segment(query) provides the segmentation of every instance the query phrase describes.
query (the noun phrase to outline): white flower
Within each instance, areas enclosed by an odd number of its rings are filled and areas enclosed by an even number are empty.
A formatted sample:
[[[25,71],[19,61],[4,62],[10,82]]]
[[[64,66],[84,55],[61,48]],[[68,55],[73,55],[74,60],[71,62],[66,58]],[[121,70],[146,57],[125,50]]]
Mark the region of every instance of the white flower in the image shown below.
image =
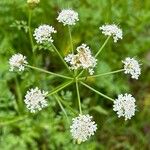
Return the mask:
[[[46,107],[48,104],[45,98],[48,93],[49,92],[42,91],[37,87],[33,89],[30,89],[25,96],[25,100],[24,101],[26,105],[26,106],[29,110],[31,113],[36,113],[34,112],[38,111],[42,110],[42,108]]]
[[[26,57],[27,56],[23,56],[23,55],[18,53],[18,54],[11,55],[13,56],[9,59],[10,71],[14,71],[15,69],[20,71],[24,71],[25,67],[23,67],[27,64]]]
[[[88,115],[81,115],[81,113],[78,117],[74,118],[73,117],[73,122],[71,126],[70,127],[70,131],[74,140],[75,140],[79,143],[83,142],[85,141],[93,135],[94,135],[95,131],[96,133],[97,127],[97,126],[93,120],[92,122],[92,119],[93,117],[87,114]]]
[[[139,64],[138,61],[133,58],[131,58],[127,57],[124,61],[122,61],[124,65],[125,74],[131,74],[131,78],[138,79],[138,78],[141,73],[141,69]]]
[[[56,33],[57,31],[51,26],[47,25],[43,24],[45,25],[42,25],[35,29],[33,36],[35,37],[36,42],[41,44],[42,43],[48,41],[49,42],[53,42],[52,35],[52,33]]]
[[[98,28],[103,31],[102,32],[102,33],[107,36],[113,36],[114,42],[117,42],[119,40],[117,39],[122,39],[122,34],[123,34],[121,29],[116,25],[114,24],[110,25],[104,25]]]
[[[95,67],[97,63],[97,59],[96,58],[92,56],[90,48],[85,44],[80,45],[82,46],[77,47],[77,54],[69,54],[66,58],[65,56],[65,61],[70,64],[71,67],[70,68],[74,70],[81,68],[84,69],[88,69],[90,75],[92,75],[94,72],[93,68]]]
[[[74,25],[77,23],[75,22],[79,20],[78,17],[78,13],[73,10],[69,9],[65,9],[60,12],[58,17],[57,18],[58,22],[59,22],[63,23],[64,27],[66,25]]]
[[[123,94],[118,95],[118,99],[117,99],[114,101],[113,110],[117,112],[119,118],[120,117],[122,116],[125,117],[125,120],[130,119],[131,119],[131,117],[135,115],[135,109],[136,107],[135,102],[135,98],[131,96],[133,95],[129,94],[126,93],[126,94],[123,95]]]

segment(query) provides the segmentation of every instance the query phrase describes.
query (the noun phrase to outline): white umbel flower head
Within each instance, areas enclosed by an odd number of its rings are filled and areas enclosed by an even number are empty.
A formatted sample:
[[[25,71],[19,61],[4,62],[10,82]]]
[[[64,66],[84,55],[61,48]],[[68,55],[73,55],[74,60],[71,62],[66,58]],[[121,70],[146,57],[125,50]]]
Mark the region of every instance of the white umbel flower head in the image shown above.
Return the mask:
[[[24,101],[26,105],[26,106],[32,114],[33,113],[34,113],[38,111],[42,110],[42,108],[45,108],[48,104],[46,100],[46,95],[47,97],[48,92],[42,91],[37,87],[35,88],[33,90],[33,88],[26,92],[28,93],[25,95],[25,99]]]
[[[35,29],[34,34],[33,35],[36,41],[36,42],[41,44],[48,41],[49,42],[53,42],[52,35],[52,33],[56,33],[57,32],[54,28],[54,27],[44,24],[45,25],[42,25]]]
[[[94,72],[94,70],[93,70],[97,63],[97,59],[96,58],[92,56],[90,48],[85,44],[80,45],[82,46],[77,47],[77,54],[69,54],[66,58],[65,56],[65,61],[70,64],[71,67],[70,68],[74,70],[81,68],[84,69],[88,69],[90,75],[92,75]]]
[[[92,122],[92,119],[93,117],[87,114],[88,115],[81,115],[81,113],[78,117],[74,118],[73,117],[73,122],[71,126],[70,127],[70,131],[74,140],[76,140],[80,145],[80,143],[85,141],[93,135],[94,135],[95,131],[96,133],[97,127],[97,126],[93,120]]]
[[[24,71],[25,67],[26,63],[27,65],[26,56],[22,56],[24,55],[17,53],[19,54],[16,54],[12,55],[12,56],[9,60],[10,69],[8,70],[12,71],[16,70],[20,71]]]
[[[139,79],[138,78],[141,73],[141,69],[139,64],[138,61],[133,58],[131,58],[127,57],[124,61],[122,61],[124,65],[125,74],[131,74],[131,78],[135,79]]]
[[[116,111],[119,118],[123,116],[124,118],[125,116],[125,120],[130,119],[131,119],[131,117],[135,115],[136,106],[135,103],[135,99],[131,94],[127,94],[127,93],[123,95],[123,94],[118,95],[118,98],[114,101],[113,110]]]
[[[109,36],[113,36],[114,41],[115,43],[119,40],[117,39],[122,39],[122,35],[123,35],[122,31],[117,25],[113,24],[111,25],[103,25],[100,27],[99,28],[102,32],[104,35]]]
[[[75,25],[77,20],[78,21],[79,21],[78,14],[78,13],[73,10],[69,9],[65,9],[60,12],[58,17],[57,18],[58,22],[59,22],[63,23],[64,27],[66,25]]]

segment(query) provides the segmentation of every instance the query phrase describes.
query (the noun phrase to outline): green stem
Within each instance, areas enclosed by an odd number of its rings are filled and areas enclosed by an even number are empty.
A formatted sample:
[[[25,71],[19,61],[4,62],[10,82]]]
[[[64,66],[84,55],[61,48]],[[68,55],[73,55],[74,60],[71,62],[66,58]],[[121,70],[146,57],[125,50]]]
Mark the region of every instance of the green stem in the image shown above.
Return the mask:
[[[18,80],[19,79],[15,78],[16,86],[16,92],[18,101],[17,102],[19,113],[22,113],[23,111],[23,107],[22,94],[20,93],[22,93],[19,85]]]
[[[88,85],[82,82],[80,82],[80,83],[91,90],[105,98],[111,100],[109,101],[113,101],[115,100],[111,98],[100,92]]]
[[[76,88],[78,101],[79,109],[80,114],[82,114],[81,103],[80,95],[79,90],[78,81],[76,79]]]
[[[73,42],[71,32],[70,26],[68,25],[69,36],[70,40],[71,48],[72,54],[73,52]]]
[[[67,79],[73,79],[73,78],[63,75],[62,75],[48,71],[47,71],[43,69],[32,66],[28,65],[25,65],[28,67],[32,69],[34,69],[48,74],[56,76]]]
[[[60,58],[63,63],[66,67],[69,72],[70,72],[70,70],[67,64],[64,60],[63,58],[57,49],[51,41],[51,45],[54,50]]]
[[[60,98],[56,93],[54,96],[58,103],[60,107],[67,119],[68,123],[70,123],[69,120],[68,116],[62,104],[61,103]]]
[[[13,119],[11,120],[0,122],[0,126],[3,126],[15,123],[16,122],[23,120],[27,118],[27,115],[23,116],[21,116]]]
[[[109,35],[101,47],[95,55],[96,58],[103,49],[107,43],[110,37]]]
[[[50,96],[58,92],[71,84],[73,81],[68,81],[70,82],[66,82],[52,90],[47,96]]]
[[[96,78],[102,76],[109,75],[117,73],[124,71],[124,69],[120,69],[120,70],[113,71],[105,73],[94,75],[88,77],[95,77]],[[83,78],[79,78],[79,80],[82,79],[80,80],[87,78],[85,77],[81,77]]]
[[[31,27],[31,20],[32,14],[32,10],[29,10],[29,14],[28,23],[29,33],[29,37],[31,45],[32,52],[34,52],[34,45],[32,36]]]
[[[83,70],[77,75],[77,79],[78,78],[83,74],[84,70]]]

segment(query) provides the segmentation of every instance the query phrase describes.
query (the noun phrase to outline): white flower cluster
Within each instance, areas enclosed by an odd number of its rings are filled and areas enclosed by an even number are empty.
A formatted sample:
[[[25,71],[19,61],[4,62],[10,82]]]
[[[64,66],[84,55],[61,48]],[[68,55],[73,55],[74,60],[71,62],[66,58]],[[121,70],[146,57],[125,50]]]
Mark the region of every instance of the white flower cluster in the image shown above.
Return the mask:
[[[47,41],[49,42],[53,42],[52,35],[52,33],[56,33],[57,32],[54,28],[54,27],[44,24],[45,25],[42,25],[35,29],[33,36],[35,37],[36,42],[41,44]]]
[[[119,118],[120,117],[122,116],[125,117],[125,120],[130,119],[131,119],[131,117],[135,115],[135,110],[136,106],[135,103],[135,99],[131,94],[127,94],[127,93],[123,95],[123,94],[118,95],[118,99],[117,99],[114,101],[113,110],[117,112]]]
[[[11,55],[13,56],[9,59],[10,71],[19,70],[20,71],[24,71],[25,67],[25,66],[28,62],[26,60],[26,56],[22,56],[24,55],[18,53],[18,54]]]
[[[47,96],[48,92],[42,91],[37,87],[33,89],[30,89],[25,96],[25,100],[24,101],[26,105],[26,106],[29,110],[31,113],[36,113],[34,112],[38,111],[42,110],[42,108],[46,107],[48,104],[45,98]]]
[[[133,58],[131,58],[127,57],[124,61],[121,61],[125,64],[124,65],[125,74],[131,74],[131,78],[138,79],[138,78],[141,73],[141,69],[139,64],[138,61]]]
[[[122,39],[122,35],[123,35],[122,31],[117,25],[113,24],[111,25],[104,25],[98,28],[103,31],[102,32],[102,33],[107,36],[113,36],[114,42],[117,42],[119,40],[117,39]]]
[[[95,131],[96,133],[97,127],[97,126],[93,120],[92,122],[92,119],[93,117],[87,114],[88,115],[81,115],[81,113],[78,117],[74,118],[73,117],[73,122],[71,126],[70,127],[70,131],[74,140],[75,140],[79,143],[83,142],[85,141],[93,135],[94,135]]]
[[[96,58],[92,56],[90,48],[85,44],[80,45],[82,46],[77,47],[77,52],[79,53],[75,54],[69,54],[69,55],[65,57],[65,61],[70,64],[71,67],[69,67],[73,70],[79,69],[80,68],[84,69],[88,69],[90,75],[92,75],[94,72],[93,68],[95,67],[97,63],[97,59]]]
[[[57,18],[58,22],[59,22],[63,23],[64,27],[66,25],[74,25],[77,23],[75,22],[79,20],[78,15],[78,13],[73,10],[69,9],[65,9],[60,12],[58,17]]]

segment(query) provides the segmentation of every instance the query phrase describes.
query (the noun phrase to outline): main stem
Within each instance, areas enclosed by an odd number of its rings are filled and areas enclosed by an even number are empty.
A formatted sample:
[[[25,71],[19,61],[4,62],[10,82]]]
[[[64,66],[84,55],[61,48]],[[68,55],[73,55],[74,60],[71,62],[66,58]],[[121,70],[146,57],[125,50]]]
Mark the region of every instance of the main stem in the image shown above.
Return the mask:
[[[95,55],[95,57],[97,57],[103,49],[107,43],[110,37],[109,35],[101,47]]]
[[[31,45],[32,52],[34,52],[34,45],[31,31],[31,20],[32,14],[32,10],[29,10],[29,14],[28,23],[29,33],[29,37]]]
[[[69,36],[70,40],[71,48],[72,54],[73,52],[73,42],[71,32],[70,26],[68,25]]]
[[[18,105],[19,113],[22,113],[23,111],[23,107],[22,94],[20,93],[22,93],[19,85],[17,77],[15,78],[16,86],[16,90],[17,98],[18,102],[17,100],[18,104],[17,102]]]
[[[91,90],[105,98],[111,100],[109,101],[113,101],[115,100],[111,98],[104,94],[100,92],[88,85],[82,82],[80,82],[80,83]]]
[[[65,66],[70,73],[70,70],[68,66],[59,52],[52,42],[51,41],[51,45],[54,50],[57,54]]]
[[[39,71],[52,75],[56,76],[67,79],[73,79],[73,78],[63,75],[62,75],[48,71],[43,69],[32,66],[28,65],[25,65],[28,67],[32,69],[34,69],[38,71]]]
[[[76,88],[78,101],[79,109],[80,114],[82,114],[81,101],[80,96],[78,83],[77,78],[76,80]]]

